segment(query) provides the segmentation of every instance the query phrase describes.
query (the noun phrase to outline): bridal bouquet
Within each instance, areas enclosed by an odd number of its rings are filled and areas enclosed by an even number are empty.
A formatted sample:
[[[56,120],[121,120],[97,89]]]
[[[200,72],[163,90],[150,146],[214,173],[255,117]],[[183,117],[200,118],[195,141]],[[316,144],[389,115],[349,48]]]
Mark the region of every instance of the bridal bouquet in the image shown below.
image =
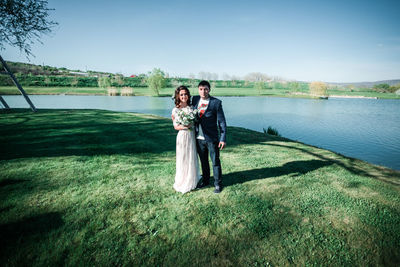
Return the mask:
[[[198,111],[197,109],[193,109],[185,110],[182,109],[177,112],[177,117],[175,118],[176,122],[178,125],[182,125],[184,126],[193,124],[197,119],[198,117]]]

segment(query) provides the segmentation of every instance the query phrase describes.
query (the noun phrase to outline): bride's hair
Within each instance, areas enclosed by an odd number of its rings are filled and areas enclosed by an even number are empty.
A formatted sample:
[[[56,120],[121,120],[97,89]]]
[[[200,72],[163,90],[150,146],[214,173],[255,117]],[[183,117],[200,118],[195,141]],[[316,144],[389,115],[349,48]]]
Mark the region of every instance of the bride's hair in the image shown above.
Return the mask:
[[[180,108],[179,107],[181,102],[179,98],[179,94],[181,90],[186,90],[187,94],[188,94],[188,98],[187,105],[190,106],[191,104],[191,97],[190,92],[188,88],[186,86],[182,85],[182,86],[177,87],[175,91],[175,95],[174,98],[176,107]]]

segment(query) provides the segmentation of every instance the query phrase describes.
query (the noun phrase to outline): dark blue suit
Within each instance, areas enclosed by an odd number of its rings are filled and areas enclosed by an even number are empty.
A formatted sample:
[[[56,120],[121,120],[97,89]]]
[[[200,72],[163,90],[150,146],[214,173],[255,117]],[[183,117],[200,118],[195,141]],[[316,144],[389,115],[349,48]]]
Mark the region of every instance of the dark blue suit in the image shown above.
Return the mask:
[[[222,107],[222,101],[214,97],[210,96],[208,106],[205,112],[196,125],[196,137],[199,130],[199,125],[201,125],[205,140],[201,140],[197,139],[197,150],[201,162],[203,178],[203,184],[209,184],[210,176],[210,169],[208,159],[208,154],[210,154],[213,166],[214,181],[215,187],[222,187],[222,174],[221,165],[219,157],[219,150],[218,146],[219,142],[226,142],[226,123],[224,113]],[[197,108],[200,100],[200,96],[193,96],[192,101],[192,105]]]

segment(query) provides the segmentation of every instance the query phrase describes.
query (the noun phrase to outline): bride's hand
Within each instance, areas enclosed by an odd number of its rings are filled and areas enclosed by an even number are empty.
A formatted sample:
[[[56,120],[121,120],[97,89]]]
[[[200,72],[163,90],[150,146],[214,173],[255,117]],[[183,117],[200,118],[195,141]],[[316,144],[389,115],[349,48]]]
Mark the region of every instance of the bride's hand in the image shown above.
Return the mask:
[[[186,126],[180,125],[176,125],[174,126],[175,130],[179,130],[177,131],[181,130],[185,130],[188,128]]]
[[[187,130],[191,128],[193,126],[191,125],[178,125],[173,127],[177,130]]]

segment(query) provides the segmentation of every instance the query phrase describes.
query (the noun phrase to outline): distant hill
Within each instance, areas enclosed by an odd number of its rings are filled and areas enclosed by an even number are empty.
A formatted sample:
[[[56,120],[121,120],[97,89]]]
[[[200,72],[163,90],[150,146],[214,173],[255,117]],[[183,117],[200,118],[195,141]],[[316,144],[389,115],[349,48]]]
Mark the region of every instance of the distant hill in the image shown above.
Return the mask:
[[[400,83],[400,79],[397,79],[393,80],[385,80],[370,82],[363,82],[345,83],[328,83],[328,84],[336,86],[346,86],[353,85],[354,87],[361,88],[371,88],[375,85],[380,84],[389,84],[390,86],[395,85]]]
[[[19,62],[5,61],[11,70],[14,74],[18,73],[25,74],[37,75],[68,76],[99,76],[108,75],[112,73],[103,72],[89,71],[85,72],[80,70],[70,70],[66,68],[60,68],[44,65],[38,65],[26,63]],[[1,69],[1,73],[3,73],[3,69]]]
[[[116,74],[105,72],[91,71],[71,70],[64,68],[59,68],[50,66],[42,65],[38,65],[26,63],[18,62],[7,61],[7,63],[10,68],[15,74],[18,73],[36,75],[72,76],[84,76],[95,77],[109,75],[114,75]],[[370,82],[364,82],[342,83],[338,83],[332,82],[326,83],[330,85],[343,87],[347,86],[352,85],[357,88],[371,88],[377,84],[381,84],[385,83],[391,85],[391,86],[400,83],[400,79],[396,79],[394,80],[386,80]],[[1,69],[0,73],[4,73]],[[303,83],[308,83],[307,81]]]

